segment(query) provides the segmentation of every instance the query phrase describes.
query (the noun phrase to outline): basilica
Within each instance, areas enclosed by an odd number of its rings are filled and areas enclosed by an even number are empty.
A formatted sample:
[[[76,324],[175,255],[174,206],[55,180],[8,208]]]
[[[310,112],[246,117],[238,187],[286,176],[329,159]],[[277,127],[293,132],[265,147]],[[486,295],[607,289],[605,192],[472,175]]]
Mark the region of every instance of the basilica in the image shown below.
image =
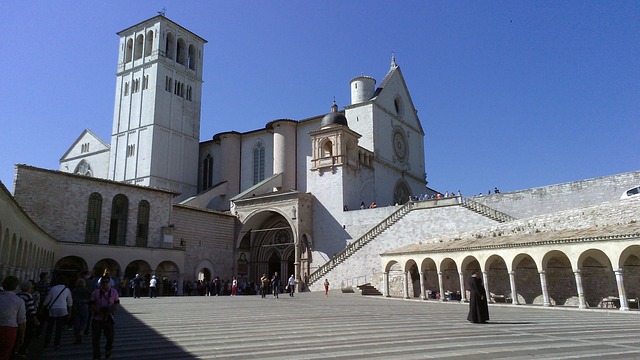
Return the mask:
[[[483,197],[445,196],[425,184],[424,130],[400,67],[393,56],[382,80],[362,75],[349,80],[351,104],[327,104],[327,112],[302,119],[275,119],[249,132],[228,131],[200,138],[200,122],[220,119],[200,119],[201,104],[209,99],[202,92],[205,39],[160,14],[116,33],[119,37],[116,89],[111,138],[105,141],[86,128],[61,158],[58,171],[17,164],[13,195],[3,186],[0,215],[0,270],[3,276],[10,274],[33,279],[40,271],[101,273],[105,269],[119,279],[155,275],[168,283],[238,277],[241,282],[255,282],[264,274],[295,275],[298,292],[319,289],[324,278],[350,292],[368,285],[388,296],[429,298],[429,294],[455,293],[465,300],[465,280],[472,271],[480,271],[496,299],[547,305],[597,306],[609,295],[622,301],[621,309],[627,308],[627,298],[640,297],[638,282],[625,286],[622,278],[640,279],[639,199],[620,199],[621,191],[640,184],[640,171]],[[523,287],[533,279],[540,285]]]

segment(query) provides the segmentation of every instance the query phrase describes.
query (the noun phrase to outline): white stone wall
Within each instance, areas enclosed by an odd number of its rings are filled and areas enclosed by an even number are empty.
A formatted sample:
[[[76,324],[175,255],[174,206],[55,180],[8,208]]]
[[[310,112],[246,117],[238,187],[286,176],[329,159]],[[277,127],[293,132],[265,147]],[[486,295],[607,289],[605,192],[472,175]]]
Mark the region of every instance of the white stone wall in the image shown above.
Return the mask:
[[[496,224],[496,222],[467,209],[457,206],[413,210],[404,217],[381,234],[325,276],[330,283],[337,284],[354,285],[381,280],[380,254],[386,251],[428,239],[437,234],[456,232]],[[372,212],[382,212],[385,218],[392,208],[386,209],[381,209],[374,210],[352,211],[349,219],[353,222],[350,228],[354,233],[359,232],[371,222]],[[321,290],[322,286],[321,281],[310,286],[313,291]],[[358,227],[358,218],[364,226]],[[374,287],[381,284],[373,283]]]
[[[500,211],[517,218],[524,218],[542,214],[574,208],[587,206],[604,202],[619,199],[623,192],[628,189],[640,185],[640,171],[632,172],[572,182],[486,196],[472,198],[474,200]]]

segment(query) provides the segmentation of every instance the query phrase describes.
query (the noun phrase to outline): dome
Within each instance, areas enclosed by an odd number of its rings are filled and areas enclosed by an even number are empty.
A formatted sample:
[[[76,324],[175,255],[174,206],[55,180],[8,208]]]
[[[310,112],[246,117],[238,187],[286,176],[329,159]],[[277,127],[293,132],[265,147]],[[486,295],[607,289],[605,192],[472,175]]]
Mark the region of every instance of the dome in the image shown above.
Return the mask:
[[[348,126],[347,119],[343,114],[338,112],[338,107],[334,100],[334,102],[331,108],[331,112],[323,117],[320,128],[331,125],[339,125]]]

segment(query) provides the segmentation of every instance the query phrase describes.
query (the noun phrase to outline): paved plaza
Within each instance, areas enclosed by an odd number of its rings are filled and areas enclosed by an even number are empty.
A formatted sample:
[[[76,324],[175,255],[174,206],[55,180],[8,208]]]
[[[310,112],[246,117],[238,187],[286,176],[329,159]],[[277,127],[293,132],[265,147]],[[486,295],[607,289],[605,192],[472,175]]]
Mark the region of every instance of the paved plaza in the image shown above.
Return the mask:
[[[123,298],[117,314],[116,337],[112,359],[250,359],[254,358],[305,359],[353,358],[418,359],[474,358],[481,359],[640,359],[640,313],[636,311],[622,313],[616,310],[585,310],[506,305],[490,305],[491,321],[487,324],[474,324],[466,322],[467,304],[371,297],[332,291],[326,299],[322,293],[301,293],[292,298],[285,294],[276,299],[257,296],[217,297],[170,297],[151,299]],[[85,337],[82,345],[73,345],[72,331],[65,329],[61,349],[41,348],[38,340],[30,359],[92,359],[90,337]]]

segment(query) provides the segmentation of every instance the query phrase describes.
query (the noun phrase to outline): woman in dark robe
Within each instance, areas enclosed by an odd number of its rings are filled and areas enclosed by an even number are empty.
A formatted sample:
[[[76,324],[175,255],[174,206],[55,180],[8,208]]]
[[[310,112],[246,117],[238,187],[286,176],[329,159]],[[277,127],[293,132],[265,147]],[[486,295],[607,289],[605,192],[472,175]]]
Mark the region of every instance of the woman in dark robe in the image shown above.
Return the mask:
[[[479,272],[475,271],[472,275],[469,285],[470,295],[470,306],[467,320],[474,323],[485,323],[489,320],[489,316],[486,292]]]

